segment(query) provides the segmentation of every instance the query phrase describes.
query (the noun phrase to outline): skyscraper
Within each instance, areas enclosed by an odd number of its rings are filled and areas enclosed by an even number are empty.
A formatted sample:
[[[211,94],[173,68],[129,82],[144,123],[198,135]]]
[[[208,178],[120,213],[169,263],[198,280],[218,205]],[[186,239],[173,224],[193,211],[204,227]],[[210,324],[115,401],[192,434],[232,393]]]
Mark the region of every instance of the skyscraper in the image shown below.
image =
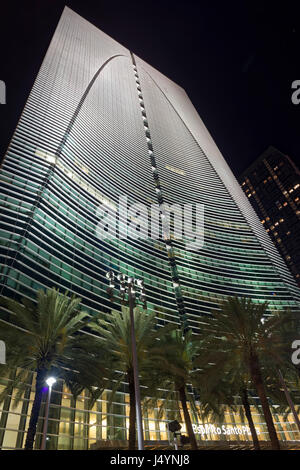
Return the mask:
[[[245,193],[259,217],[264,227],[293,274],[299,286],[300,284],[300,172],[290,157],[284,154],[273,147],[269,147],[250,167],[245,170],[240,178],[240,182]]]
[[[274,247],[251,206],[183,89],[68,8],[65,8],[6,154],[1,173],[2,188],[1,251],[2,272],[1,281],[1,295],[34,297],[37,289],[55,286],[70,291],[81,297],[84,308],[92,315],[99,310],[109,313],[113,307],[107,293],[106,274],[108,270],[119,271],[144,280],[147,294],[147,310],[156,312],[160,322],[171,322],[196,331],[201,327],[201,319],[229,295],[248,296],[258,301],[270,301],[270,312],[287,307],[298,308],[299,291],[287,268]],[[121,196],[126,196],[128,204],[141,203],[150,208],[151,204],[204,204],[204,246],[199,250],[189,250],[183,240],[169,238],[149,239],[122,238],[122,234],[111,240],[99,240],[97,233],[100,205],[114,212]],[[106,415],[105,400],[100,401],[93,412],[97,419],[91,432],[88,411],[80,406],[78,411],[65,411],[71,407],[67,391],[56,390],[57,402],[63,406],[53,420],[53,446],[85,448],[97,439],[111,435],[125,437],[127,408],[125,394],[119,396],[121,410],[114,416]],[[26,424],[12,411],[2,415],[2,447],[21,446]],[[153,417],[145,426],[146,438],[162,439],[166,436]],[[8,430],[7,417],[15,415],[16,425]],[[2,311],[2,319],[12,321],[7,312]],[[23,410],[22,415],[28,413],[28,403]],[[135,222],[132,214],[128,223]]]

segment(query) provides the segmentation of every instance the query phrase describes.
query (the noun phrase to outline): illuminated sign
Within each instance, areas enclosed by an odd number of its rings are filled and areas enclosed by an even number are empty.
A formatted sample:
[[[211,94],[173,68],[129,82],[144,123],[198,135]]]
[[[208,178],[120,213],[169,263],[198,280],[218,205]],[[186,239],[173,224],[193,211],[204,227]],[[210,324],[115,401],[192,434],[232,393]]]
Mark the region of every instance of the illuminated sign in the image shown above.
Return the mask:
[[[247,434],[251,435],[251,432],[249,427],[244,425],[242,426],[236,426],[228,425],[216,426],[212,424],[199,425],[193,424],[193,430],[195,434],[201,434],[201,436],[203,436],[207,434],[230,435],[243,435]],[[255,428],[258,436],[260,433],[259,428]]]

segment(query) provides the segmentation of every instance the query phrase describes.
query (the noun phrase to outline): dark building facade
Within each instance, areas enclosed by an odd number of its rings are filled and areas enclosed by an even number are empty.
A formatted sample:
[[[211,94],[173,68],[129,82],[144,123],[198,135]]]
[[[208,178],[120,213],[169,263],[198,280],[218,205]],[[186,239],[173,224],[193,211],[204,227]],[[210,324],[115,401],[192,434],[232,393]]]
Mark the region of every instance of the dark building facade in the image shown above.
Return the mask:
[[[299,285],[300,285],[300,171],[289,156],[285,155],[273,147],[269,147],[240,177],[240,183],[245,193],[259,217],[263,226],[273,241]]]
[[[1,271],[0,289],[2,295],[18,298],[22,295],[34,300],[37,289],[55,287],[74,293],[82,299],[82,306],[91,316],[100,311],[109,315],[112,308],[121,308],[121,300],[112,304],[108,295],[106,274],[110,270],[143,279],[147,294],[147,311],[156,313],[158,323],[170,322],[197,332],[207,314],[229,296],[248,296],[258,303],[269,301],[269,314],[285,308],[298,309],[300,296],[297,286],[223,157],[183,89],[67,7],[60,20],[5,157],[1,172],[1,200],[2,210],[0,239]],[[129,205],[140,203],[149,208],[153,204],[204,204],[204,246],[198,251],[189,250],[184,241],[165,236],[158,239],[117,238],[104,241],[97,236],[98,208],[103,205],[113,213],[121,196],[127,195]],[[125,439],[128,435],[129,400],[126,387],[115,395],[113,407],[108,407],[110,390],[106,390],[91,411],[86,407],[86,396],[79,396],[75,402],[62,382],[53,389],[50,411],[51,448],[68,449],[87,449],[98,440]],[[10,399],[3,406],[0,421],[0,447],[5,448],[21,448],[24,442],[33,396],[31,391],[15,409]],[[145,440],[167,440],[167,416],[159,417],[156,409],[144,417]],[[295,429],[292,420],[284,428],[278,427],[281,439],[293,439]],[[262,440],[266,439],[267,431],[261,415],[253,409]],[[240,417],[227,413],[226,425],[241,425]],[[199,439],[220,439],[213,426]],[[198,415],[193,417],[193,425],[203,424]],[[42,415],[37,434],[37,447],[41,435]],[[0,321],[6,321],[8,312],[2,311]]]

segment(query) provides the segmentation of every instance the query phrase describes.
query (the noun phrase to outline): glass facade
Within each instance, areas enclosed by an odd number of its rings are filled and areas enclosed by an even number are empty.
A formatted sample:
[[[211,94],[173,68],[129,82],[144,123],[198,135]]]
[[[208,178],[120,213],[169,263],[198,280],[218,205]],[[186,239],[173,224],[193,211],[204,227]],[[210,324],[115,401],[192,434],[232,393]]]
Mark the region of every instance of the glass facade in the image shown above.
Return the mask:
[[[116,442],[127,445],[129,425],[129,395],[125,392],[117,392],[111,404],[109,389],[104,391],[91,410],[87,405],[87,398],[83,393],[75,400],[60,380],[55,386],[52,392],[47,435],[47,449],[72,450],[86,450],[98,446],[105,448]],[[230,410],[226,410],[223,422],[218,422],[210,416],[201,420],[201,404],[197,403],[199,412],[196,417],[188,404],[193,421],[197,440],[202,444],[218,441],[228,441],[244,443],[251,441],[251,436],[246,418],[242,418],[240,412],[234,413]],[[32,391],[25,396],[17,407],[13,407],[13,394],[1,407],[0,429],[1,449],[21,449],[24,444],[34,393],[34,382]],[[147,413],[143,413],[143,420],[144,438],[147,446],[151,446],[151,441],[162,444],[172,441],[166,425],[170,420],[167,409],[161,417],[157,407]],[[287,416],[273,413],[275,427],[280,441],[300,441],[300,434],[291,413]],[[269,438],[261,407],[250,406],[259,441],[268,441]],[[36,449],[40,448],[42,435],[46,396],[45,394],[38,423],[35,444]],[[181,432],[187,434],[185,424],[181,423],[182,427]],[[0,392],[4,383],[0,384]]]
[[[260,222],[184,91],[139,58],[69,9],[65,8],[6,154],[1,171],[1,198],[2,214],[0,227],[1,295],[17,298],[21,296],[35,298],[36,289],[54,287],[71,292],[82,298],[82,306],[91,316],[99,311],[109,313],[113,307],[107,293],[106,272],[111,270],[144,279],[147,295],[147,310],[155,312],[160,325],[169,322],[199,331],[203,317],[229,295],[249,296],[258,301],[270,301],[270,311],[286,308],[295,309],[299,306],[299,290]],[[96,209],[103,204],[113,212],[122,196],[127,196],[128,204],[142,203],[150,209],[150,204],[183,204],[202,203],[205,208],[204,247],[199,251],[190,251],[181,240],[122,239],[122,225],[117,239],[99,241],[96,231],[99,220]],[[51,428],[49,446],[53,448],[88,448],[99,439],[127,439],[128,399],[126,384],[113,405],[108,406],[107,390],[91,411],[85,408],[85,397],[79,397],[75,403],[61,383],[54,391],[49,423]],[[32,392],[14,411],[9,399],[4,403],[0,423],[0,445],[4,448],[21,447],[32,403]],[[167,416],[158,421],[155,410],[145,420],[145,440],[164,440],[168,438],[165,426]],[[1,319],[12,321],[7,311],[1,310]],[[35,445],[39,446],[42,417]]]

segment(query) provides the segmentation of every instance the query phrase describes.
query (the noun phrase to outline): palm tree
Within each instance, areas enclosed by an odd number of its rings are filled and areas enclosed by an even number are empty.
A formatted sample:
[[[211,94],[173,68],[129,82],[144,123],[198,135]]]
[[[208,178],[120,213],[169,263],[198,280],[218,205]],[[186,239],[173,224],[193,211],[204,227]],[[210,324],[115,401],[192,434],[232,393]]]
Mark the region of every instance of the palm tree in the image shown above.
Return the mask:
[[[224,360],[219,360],[218,364],[212,364],[206,353],[201,358],[205,363],[202,367],[199,386],[197,388],[198,399],[201,403],[202,413],[204,417],[211,415],[223,421],[225,416],[225,412],[228,408],[235,412],[239,411],[242,420],[246,416],[251,434],[255,451],[260,449],[259,442],[251,411],[249,395],[249,378],[245,370],[239,370],[237,361],[229,362],[230,368]],[[196,361],[197,365],[200,365],[200,361]],[[239,400],[242,404],[242,409],[239,403]]]
[[[10,377],[12,369],[15,373],[13,380],[9,380],[7,385],[0,396],[2,402],[14,387],[18,388],[14,405],[17,405],[28,386],[30,374],[36,372],[35,393],[25,445],[25,449],[33,449],[34,442],[46,377],[51,371],[63,378],[65,377],[69,384],[79,383],[79,388],[87,387],[94,392],[96,383],[94,377],[98,375],[101,369],[102,363],[99,358],[99,341],[91,335],[82,334],[78,333],[90,320],[85,312],[79,311],[80,299],[74,296],[70,297],[66,294],[61,294],[55,288],[44,291],[40,289],[37,293],[37,302],[35,303],[25,298],[20,302],[6,298],[1,299],[1,303],[15,315],[15,326],[2,322],[1,327],[1,336],[7,344],[7,365],[1,367],[4,376]]]
[[[113,389],[112,398],[121,381],[127,381],[129,390],[129,403],[130,407],[129,416],[129,450],[135,449],[136,437],[136,417],[135,396],[131,338],[130,325],[131,327],[130,314],[128,307],[123,306],[121,311],[112,311],[108,319],[103,314],[102,318],[97,320],[92,327],[102,338],[102,346],[111,355],[112,361],[112,367],[120,373],[118,382],[117,380]],[[173,325],[157,328],[157,321],[154,314],[147,314],[146,310],[140,310],[138,307],[134,309],[134,321],[139,375],[143,376],[146,371],[158,365],[163,356],[164,352],[160,347],[161,339],[175,327]],[[145,387],[141,387],[141,398],[145,395],[146,391]]]
[[[256,450],[260,450],[260,446],[255,426],[253,421],[249,400],[249,392],[247,388],[246,384],[240,388],[240,395],[242,403],[245,413],[249,426],[253,442],[254,448]]]
[[[148,393],[155,398],[155,389],[158,385],[162,388],[169,391],[165,396],[165,400],[162,404],[168,406],[169,401],[178,397],[178,401],[181,405],[188,435],[192,450],[197,450],[197,444],[187,404],[188,400],[187,388],[189,384],[199,384],[198,372],[194,366],[194,361],[197,356],[199,344],[198,338],[189,331],[184,334],[181,330],[174,330],[161,338],[160,347],[164,352],[162,360],[152,370],[148,370],[145,378],[145,382],[148,387]],[[190,406],[195,409],[192,397],[190,394]]]
[[[264,376],[269,372],[274,373],[274,368],[278,367],[283,361],[282,353],[286,347],[282,341],[282,326],[291,319],[287,313],[279,313],[267,316],[268,303],[254,303],[252,299],[244,298],[230,297],[220,305],[221,309],[206,318],[207,328],[202,331],[203,346],[206,350],[211,362],[215,363],[222,362],[224,368],[234,359],[238,371],[246,367],[254,387],[259,397],[263,411],[273,449],[279,451],[280,447],[267,397]]]

